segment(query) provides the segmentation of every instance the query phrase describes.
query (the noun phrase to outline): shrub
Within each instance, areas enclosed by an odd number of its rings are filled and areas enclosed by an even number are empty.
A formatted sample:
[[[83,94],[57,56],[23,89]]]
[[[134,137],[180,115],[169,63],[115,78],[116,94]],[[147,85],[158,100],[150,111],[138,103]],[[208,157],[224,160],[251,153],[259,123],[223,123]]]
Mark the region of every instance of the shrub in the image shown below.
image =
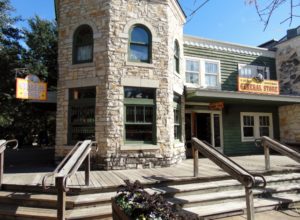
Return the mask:
[[[120,186],[118,191],[118,195],[114,198],[117,205],[121,208],[126,215],[132,219],[139,220],[162,220],[195,219],[195,216],[192,217],[182,213],[180,214],[176,211],[175,207],[166,201],[161,195],[155,194],[151,195],[145,191],[143,187],[139,181],[132,183],[128,180],[126,180],[124,185]]]

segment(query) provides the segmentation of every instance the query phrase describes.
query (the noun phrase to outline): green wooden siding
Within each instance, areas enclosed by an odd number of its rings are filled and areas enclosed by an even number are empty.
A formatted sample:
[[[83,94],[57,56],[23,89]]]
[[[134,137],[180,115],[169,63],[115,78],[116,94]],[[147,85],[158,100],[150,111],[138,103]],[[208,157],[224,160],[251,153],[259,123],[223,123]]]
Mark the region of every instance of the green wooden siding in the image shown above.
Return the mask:
[[[252,56],[250,55],[233,53],[202,48],[189,46],[184,46],[184,52],[185,56],[192,57],[204,58],[208,59],[219,60],[221,64],[221,78],[222,90],[233,91],[237,91],[238,64],[242,64],[242,63],[255,65],[264,66],[264,62],[270,69],[270,78],[276,81],[276,72],[275,59],[267,57],[259,56]]]
[[[255,147],[254,142],[241,142],[241,129],[240,112],[255,112],[272,113],[273,119],[273,130],[275,139],[279,139],[279,126],[278,107],[273,106],[239,105],[232,105],[226,104],[223,113],[223,119],[224,153],[227,155],[239,155],[256,154],[263,153],[263,149]]]

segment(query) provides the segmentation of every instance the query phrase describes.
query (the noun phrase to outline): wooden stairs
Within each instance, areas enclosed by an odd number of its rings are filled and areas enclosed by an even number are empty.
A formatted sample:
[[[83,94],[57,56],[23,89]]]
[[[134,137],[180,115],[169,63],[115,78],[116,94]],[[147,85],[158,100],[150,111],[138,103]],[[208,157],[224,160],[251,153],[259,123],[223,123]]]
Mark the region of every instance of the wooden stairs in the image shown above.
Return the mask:
[[[185,212],[194,213],[200,219],[215,219],[230,216],[244,214],[246,209],[244,188],[238,181],[227,179],[220,179],[222,180],[196,182],[191,181],[177,182],[163,182],[150,186],[146,190],[150,193],[160,193],[171,203],[176,204],[178,208]],[[20,219],[24,220],[35,219],[56,219],[56,202],[57,198],[53,189],[45,191],[42,188],[36,187],[9,185],[3,185],[3,189],[0,193],[0,219]],[[300,173],[294,172],[288,173],[280,173],[265,175],[267,182],[267,187],[264,189],[254,189],[255,196],[254,203],[256,212],[274,209],[285,209],[294,205],[300,204]],[[116,193],[116,187],[108,188],[104,191],[100,189],[84,189],[80,191],[73,189],[68,193],[66,206],[67,212],[67,219],[111,219],[112,214],[111,203],[111,199]]]

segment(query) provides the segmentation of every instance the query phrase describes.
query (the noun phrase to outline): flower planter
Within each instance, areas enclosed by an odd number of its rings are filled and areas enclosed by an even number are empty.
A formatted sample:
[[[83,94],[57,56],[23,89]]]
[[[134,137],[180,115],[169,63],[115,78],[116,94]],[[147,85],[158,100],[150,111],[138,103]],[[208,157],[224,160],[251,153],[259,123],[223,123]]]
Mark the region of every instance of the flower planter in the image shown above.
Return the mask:
[[[127,216],[123,211],[116,203],[114,198],[113,197],[111,201],[112,203],[112,214],[113,220],[133,220]]]

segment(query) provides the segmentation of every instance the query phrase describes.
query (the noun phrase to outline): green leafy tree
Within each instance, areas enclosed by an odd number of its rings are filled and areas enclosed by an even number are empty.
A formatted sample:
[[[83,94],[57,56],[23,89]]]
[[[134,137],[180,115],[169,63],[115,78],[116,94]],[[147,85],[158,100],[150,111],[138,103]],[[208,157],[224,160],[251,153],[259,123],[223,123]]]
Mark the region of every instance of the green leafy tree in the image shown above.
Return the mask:
[[[23,66],[21,58],[21,54],[23,53],[23,49],[19,42],[22,38],[22,32],[17,28],[13,25],[19,20],[19,18],[11,17],[12,8],[8,0],[0,0],[0,106],[1,104],[0,113],[0,132],[1,138],[6,138],[2,136],[10,135],[7,129],[9,127],[13,127],[15,122],[14,117],[20,114],[19,109],[23,104],[15,99],[15,69]]]
[[[48,87],[51,89],[56,89],[58,67],[57,62],[57,26],[55,21],[44,20],[37,16],[36,16],[28,21],[29,25],[29,29],[25,30],[24,31],[25,42],[28,47],[24,61],[26,64],[29,71],[39,76],[43,81],[48,82]]]
[[[15,95],[16,91],[16,69],[23,68],[27,69],[24,74],[17,75],[22,78],[27,74],[36,74],[44,81],[48,82],[50,89],[54,90],[56,88],[57,68],[57,34],[55,22],[43,20],[38,17],[34,17],[28,21],[29,25],[29,30],[21,30],[16,27],[16,23],[21,19],[17,17],[12,17],[11,13],[13,9],[10,4],[9,0],[0,0],[0,107],[0,139],[5,138],[17,138],[21,145],[31,144],[33,140],[33,136],[47,131],[52,138],[52,144],[54,140],[55,122],[55,106],[47,104],[35,103],[25,100],[16,99]],[[24,47],[19,42],[23,42],[28,45]]]

